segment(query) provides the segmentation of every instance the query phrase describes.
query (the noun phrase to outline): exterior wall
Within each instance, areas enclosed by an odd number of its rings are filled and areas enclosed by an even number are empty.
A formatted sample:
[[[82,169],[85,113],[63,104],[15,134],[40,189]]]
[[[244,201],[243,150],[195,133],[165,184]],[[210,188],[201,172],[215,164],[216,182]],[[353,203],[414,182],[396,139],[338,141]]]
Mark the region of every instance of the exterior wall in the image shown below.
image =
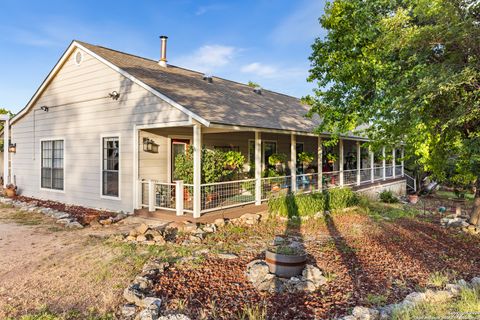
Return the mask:
[[[368,198],[375,200],[379,200],[379,194],[384,191],[390,191],[398,196],[402,196],[406,195],[406,179],[401,179],[403,180],[398,180],[390,182],[383,182],[370,186],[366,188],[362,188],[354,189],[360,194],[364,195]]]
[[[11,138],[17,146],[17,152],[12,155],[12,171],[22,195],[104,209],[131,211],[133,207],[133,193],[134,125],[188,120],[188,116],[178,110],[84,52],[83,61],[79,66],[74,63],[75,51],[68,59],[30,111],[24,116],[12,125]],[[40,140],[52,138],[64,139],[64,192],[59,192],[40,189]],[[120,136],[120,199],[116,200],[101,198],[101,137],[105,135]],[[107,94],[115,90],[120,93],[120,99],[116,101],[109,98]],[[49,106],[49,112],[41,111],[40,106]]]

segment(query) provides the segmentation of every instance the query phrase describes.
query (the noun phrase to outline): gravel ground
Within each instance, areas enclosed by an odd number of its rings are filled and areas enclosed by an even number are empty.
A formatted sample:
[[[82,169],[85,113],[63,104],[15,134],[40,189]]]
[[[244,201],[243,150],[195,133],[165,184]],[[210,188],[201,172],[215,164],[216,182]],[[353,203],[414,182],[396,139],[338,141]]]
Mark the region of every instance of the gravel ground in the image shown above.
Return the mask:
[[[375,221],[365,215],[350,213],[337,215],[313,230],[310,225],[307,232],[302,226],[293,232],[303,237],[310,262],[324,271],[330,280],[325,287],[311,294],[261,294],[255,291],[244,275],[246,264],[261,255],[262,245],[247,245],[236,260],[223,260],[211,257],[196,262],[175,265],[157,280],[156,289],[157,295],[168,300],[171,309],[181,309],[195,318],[220,318],[227,319],[238,318],[247,306],[264,305],[269,319],[326,319],[347,314],[357,304],[368,306],[391,303],[402,300],[408,293],[429,285],[429,276],[437,270],[452,277],[469,279],[480,274],[480,239],[472,236],[441,228],[436,222],[437,217],[429,217],[433,222],[421,219],[405,218],[394,221]],[[263,234],[260,228],[255,234]],[[235,237],[237,243],[242,241]]]

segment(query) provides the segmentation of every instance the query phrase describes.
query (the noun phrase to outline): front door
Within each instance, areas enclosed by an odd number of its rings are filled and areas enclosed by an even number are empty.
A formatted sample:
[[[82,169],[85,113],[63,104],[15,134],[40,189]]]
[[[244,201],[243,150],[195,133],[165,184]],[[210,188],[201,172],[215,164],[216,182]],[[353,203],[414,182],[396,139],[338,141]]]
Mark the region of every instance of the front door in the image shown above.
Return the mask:
[[[190,140],[186,139],[172,139],[171,142],[171,172],[172,182],[179,179],[175,176],[175,160],[178,155],[183,155],[185,154],[189,144],[190,144]]]

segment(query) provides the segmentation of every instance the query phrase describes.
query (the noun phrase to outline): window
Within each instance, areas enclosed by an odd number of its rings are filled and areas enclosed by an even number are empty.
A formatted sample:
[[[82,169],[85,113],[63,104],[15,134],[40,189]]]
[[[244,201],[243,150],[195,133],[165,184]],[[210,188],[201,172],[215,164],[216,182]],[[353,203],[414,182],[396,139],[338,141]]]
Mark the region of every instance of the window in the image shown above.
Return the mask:
[[[119,137],[103,137],[103,144],[102,179],[102,195],[106,196],[115,197],[119,197]]]
[[[266,140],[268,141],[262,141],[262,151],[261,151],[263,155],[263,164],[266,168],[267,167],[269,166],[268,159],[271,155],[277,152],[277,142],[275,141],[270,141]],[[254,164],[255,162],[255,141],[253,140],[249,140],[248,145],[248,160],[250,164]]]
[[[77,51],[75,54],[75,63],[76,65],[80,65],[82,63],[83,59],[83,53],[81,51]]]
[[[47,189],[60,190],[64,190],[64,140],[50,140],[46,141],[41,141],[41,157],[42,161],[41,170],[41,187]]]

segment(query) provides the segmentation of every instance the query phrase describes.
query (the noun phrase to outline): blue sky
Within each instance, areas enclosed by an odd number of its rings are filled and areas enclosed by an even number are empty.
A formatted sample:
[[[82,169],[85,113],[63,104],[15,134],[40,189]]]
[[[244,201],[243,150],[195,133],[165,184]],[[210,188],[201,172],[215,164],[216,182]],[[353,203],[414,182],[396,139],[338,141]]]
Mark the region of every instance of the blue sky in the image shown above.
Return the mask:
[[[169,35],[167,59],[169,63],[241,82],[254,81],[269,89],[300,97],[310,93],[314,85],[306,82],[309,66],[308,58],[314,38],[325,34],[318,23],[318,18],[323,12],[325,0],[273,0],[201,1],[187,0],[165,1],[142,0],[132,1],[121,0],[113,1],[90,0],[74,1],[38,1],[0,0],[0,106],[17,112],[26,104],[73,38],[154,59],[159,57],[159,35]]]

